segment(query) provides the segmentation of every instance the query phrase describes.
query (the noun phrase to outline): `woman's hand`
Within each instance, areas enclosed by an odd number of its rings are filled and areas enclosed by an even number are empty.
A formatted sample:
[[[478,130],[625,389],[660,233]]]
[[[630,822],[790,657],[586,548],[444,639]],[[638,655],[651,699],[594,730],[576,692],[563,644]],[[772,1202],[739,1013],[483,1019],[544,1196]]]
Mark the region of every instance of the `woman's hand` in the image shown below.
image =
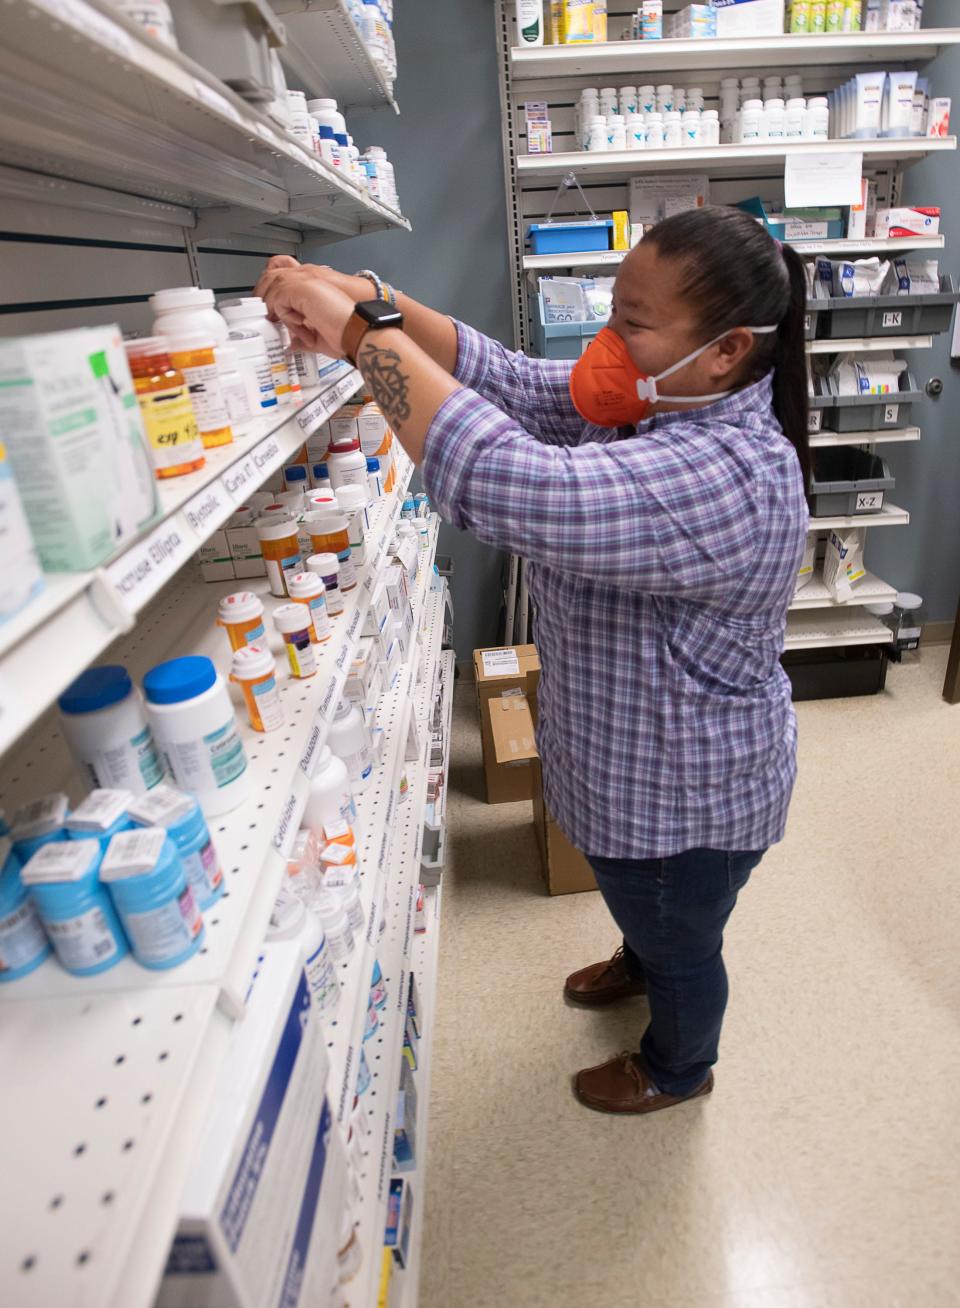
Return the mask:
[[[269,263],[253,292],[266,302],[270,319],[284,323],[296,343],[305,349],[338,358],[343,357],[342,336],[356,302],[337,282],[343,275],[311,265],[300,265],[288,256],[275,256]],[[346,281],[362,280],[347,277]]]

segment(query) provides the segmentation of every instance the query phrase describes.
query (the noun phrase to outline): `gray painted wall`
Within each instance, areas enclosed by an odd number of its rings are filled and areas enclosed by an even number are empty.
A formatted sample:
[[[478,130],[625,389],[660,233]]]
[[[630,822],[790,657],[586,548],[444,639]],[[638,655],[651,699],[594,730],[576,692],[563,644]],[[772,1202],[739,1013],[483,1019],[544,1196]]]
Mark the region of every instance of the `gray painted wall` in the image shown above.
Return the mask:
[[[306,244],[304,258],[350,272],[369,266],[422,302],[462,319],[512,347],[513,337],[495,33],[493,6],[485,0],[404,0],[395,7],[399,73],[395,92],[402,113],[352,114],[349,126],[360,147],[383,145],[394,165],[402,207],[412,224],[413,232],[386,232],[330,245]],[[454,557],[455,638],[458,659],[469,659],[474,648],[495,643],[500,605],[500,553],[444,523],[438,550]]]
[[[308,247],[306,257],[349,271],[370,265],[420,300],[465,319],[492,336],[513,344],[493,6],[486,0],[444,0],[444,21],[438,21],[436,0],[404,0],[397,8],[396,31],[400,71],[397,90],[402,115],[353,116],[352,128],[360,145],[383,144],[395,164],[403,207],[413,223],[413,233],[384,233],[338,245]],[[867,566],[894,585],[923,593],[931,622],[953,619],[960,586],[960,367],[950,361],[948,333],[929,351],[913,352],[910,365],[922,383],[934,375],[945,382],[942,397],[922,404],[920,444],[883,446],[898,481],[893,498],[912,512],[909,527],[872,530],[867,543]],[[499,605],[499,554],[446,525],[440,550],[454,555],[457,657],[468,658],[472,648],[495,641]],[[904,202],[941,204],[947,244],[941,256],[941,271],[960,271],[960,157],[953,155],[921,162],[906,171]],[[954,131],[960,130],[960,49],[949,50],[929,67],[934,93],[954,98]],[[956,0],[926,0],[925,26],[949,26],[955,22]]]
[[[928,621],[953,620],[960,591],[960,368],[950,357],[950,332],[937,337],[932,350],[916,351],[907,356],[921,386],[931,377],[939,377],[945,386],[939,399],[925,398],[920,411],[921,441],[917,444],[881,446],[898,481],[892,498],[911,512],[909,526],[869,532],[865,560],[872,571],[901,589],[919,592],[926,600]],[[960,158],[955,154],[931,157],[905,170],[904,203],[939,204],[943,211],[941,230],[946,236],[946,247],[940,254],[940,270],[958,276],[960,265]],[[930,64],[927,70],[933,92],[953,99],[951,128],[955,135],[960,127],[960,49],[952,48]],[[926,0],[924,26],[939,27],[956,25],[956,0]]]

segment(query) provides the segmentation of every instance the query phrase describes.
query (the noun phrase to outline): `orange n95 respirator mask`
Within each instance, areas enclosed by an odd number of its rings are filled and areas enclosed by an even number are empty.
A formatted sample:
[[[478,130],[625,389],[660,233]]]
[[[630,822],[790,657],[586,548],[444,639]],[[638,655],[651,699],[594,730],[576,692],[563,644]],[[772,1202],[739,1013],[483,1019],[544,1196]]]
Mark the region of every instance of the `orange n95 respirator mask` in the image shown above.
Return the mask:
[[[672,403],[699,405],[725,398],[732,390],[707,395],[689,396],[674,396],[658,393],[657,382],[677,372],[734,329],[728,329],[654,376],[645,374],[632,362],[624,339],[609,327],[604,327],[574,366],[569,381],[571,398],[579,414],[588,422],[608,428],[637,424],[648,416],[651,406],[660,400]],[[777,331],[776,324],[749,328],[754,333],[763,334]]]

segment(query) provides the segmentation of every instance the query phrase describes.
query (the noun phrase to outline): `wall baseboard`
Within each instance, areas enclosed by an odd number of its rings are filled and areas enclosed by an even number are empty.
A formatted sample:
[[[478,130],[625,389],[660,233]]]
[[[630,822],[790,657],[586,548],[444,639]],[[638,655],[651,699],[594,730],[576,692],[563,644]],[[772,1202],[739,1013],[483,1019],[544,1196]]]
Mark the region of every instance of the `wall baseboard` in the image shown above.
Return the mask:
[[[923,628],[923,641],[928,644],[937,644],[950,643],[953,637],[954,625],[952,621],[926,623]]]

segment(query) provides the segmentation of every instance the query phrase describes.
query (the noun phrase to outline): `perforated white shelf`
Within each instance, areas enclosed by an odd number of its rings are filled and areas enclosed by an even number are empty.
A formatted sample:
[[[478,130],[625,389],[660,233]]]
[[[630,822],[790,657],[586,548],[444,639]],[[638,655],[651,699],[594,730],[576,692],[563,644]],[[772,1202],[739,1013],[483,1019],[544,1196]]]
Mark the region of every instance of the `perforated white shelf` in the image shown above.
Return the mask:
[[[786,650],[880,643],[888,643],[891,639],[891,631],[878,619],[859,608],[835,607],[837,608],[795,612],[788,615],[785,645]]]
[[[209,826],[225,871],[226,893],[205,915],[206,937],[202,952],[176,970],[150,973],[128,958],[100,977],[72,978],[51,958],[30,976],[0,988],[0,1109],[16,1127],[16,1153],[4,1156],[5,1185],[0,1193],[0,1230],[17,1232],[17,1243],[0,1239],[0,1301],[22,1308],[47,1308],[52,1301],[87,1308],[131,1308],[151,1302],[177,1212],[180,1190],[226,1044],[231,1018],[241,1016],[249,977],[303,809],[312,765],[343,686],[362,619],[412,465],[403,457],[397,492],[374,507],[368,544],[369,563],[336,626],[315,678],[300,682],[278,672],[288,725],[263,737],[240,723],[251,775],[249,800]],[[238,584],[205,585],[193,569],[183,571],[146,610],[136,629],[112,652],[135,676],[164,658],[187,652],[208,653],[222,669],[230,656],[226,636],[212,625],[218,598]],[[86,1214],[75,1227],[39,1219],[38,1207],[64,1191],[64,1150],[73,1137],[81,1144],[88,1105],[111,1090],[100,1073],[122,1056],[119,1069],[126,1067],[131,1039],[145,1061],[129,1091],[154,1095],[145,1070],[154,1054],[165,1078],[166,1092],[141,1103],[129,1098],[123,1113],[97,1115],[97,1147],[76,1155],[87,1187],[80,1196]],[[7,759],[0,781],[6,806],[49,789],[64,788],[75,799],[82,790],[52,719],[44,719],[26,747]],[[122,1170],[123,1204],[101,1203],[90,1196],[118,1190],[116,1155],[130,1152],[135,1164]],[[175,1052],[165,1044],[167,1018],[178,1042]],[[243,587],[262,591],[266,585],[247,581]]]
[[[803,241],[789,242],[800,254],[811,257],[828,254],[859,256],[896,250],[931,249],[943,248],[945,237],[938,235],[934,236],[897,239],[885,238],[854,240],[840,239],[833,241]],[[580,253],[533,255],[528,254],[523,256],[523,268],[527,271],[574,267],[601,267],[620,264],[629,251],[608,251]]]
[[[866,573],[855,585],[853,599],[841,605],[834,599],[823,580],[822,574],[818,571],[802,589],[796,594],[790,605],[792,611],[816,608],[848,607],[870,603],[874,603],[896,599],[897,589],[870,573]]]
[[[272,10],[283,17],[287,40],[280,52],[281,58],[301,80],[311,96],[335,98],[344,113],[359,107],[375,107],[387,105],[399,112],[392,90],[382,69],[373,59],[351,20],[344,0],[273,0]]]
[[[359,373],[345,365],[303,396],[303,402],[260,420],[252,434],[218,450],[206,451],[206,465],[195,473],[168,481],[160,486],[161,519],[102,569],[74,574],[45,574],[46,590],[0,630],[0,755],[43,713],[65,687],[116,638],[130,629],[143,609],[240,505],[362,384]]]
[[[900,429],[882,429],[866,432],[840,433],[824,430],[810,435],[809,442],[811,448],[844,445],[854,445],[877,444],[897,442],[912,442],[921,440],[921,430],[918,426]]]

